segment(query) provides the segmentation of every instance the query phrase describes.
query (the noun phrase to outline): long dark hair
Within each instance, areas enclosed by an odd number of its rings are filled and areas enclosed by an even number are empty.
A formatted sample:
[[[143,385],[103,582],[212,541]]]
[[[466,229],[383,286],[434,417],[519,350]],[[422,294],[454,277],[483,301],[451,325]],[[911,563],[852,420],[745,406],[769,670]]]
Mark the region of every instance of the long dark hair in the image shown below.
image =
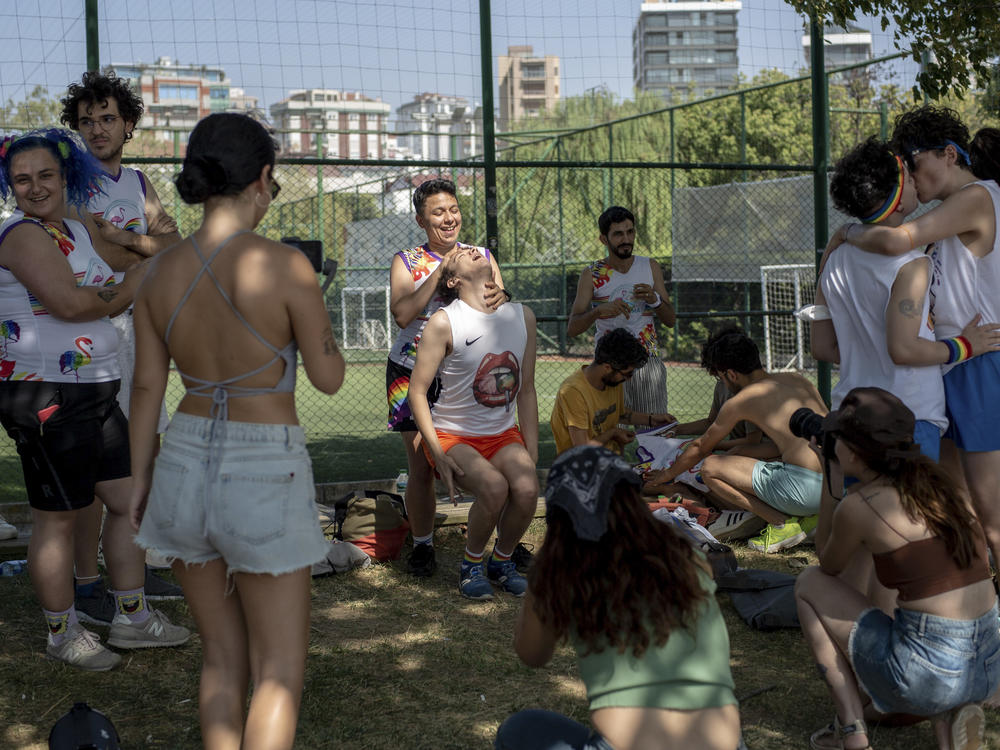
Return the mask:
[[[572,633],[586,645],[586,654],[612,647],[623,653],[629,647],[638,659],[652,643],[662,647],[675,627],[692,628],[701,603],[708,595],[699,581],[694,548],[668,525],[654,518],[634,486],[619,482],[612,497],[607,518],[607,531],[597,542],[578,539],[568,514],[560,508],[550,509],[545,540],[528,575],[538,617],[562,639]]]

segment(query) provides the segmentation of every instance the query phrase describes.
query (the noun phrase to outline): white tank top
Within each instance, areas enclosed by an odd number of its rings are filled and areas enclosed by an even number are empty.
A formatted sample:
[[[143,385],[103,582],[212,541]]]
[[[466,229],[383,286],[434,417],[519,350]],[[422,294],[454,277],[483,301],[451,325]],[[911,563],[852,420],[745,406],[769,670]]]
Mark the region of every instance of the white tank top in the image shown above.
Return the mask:
[[[0,266],[0,380],[42,380],[54,382],[89,383],[111,381],[119,378],[119,367],[117,362],[118,334],[107,316],[89,322],[69,322],[54,318],[40,301],[6,268]],[[17,211],[0,226],[0,244],[15,226],[26,222],[40,226],[50,235],[39,240],[53,242],[60,248],[73,272],[78,286],[108,286],[114,283],[114,273],[94,250],[88,230],[78,221],[64,219],[67,232]]]
[[[885,319],[893,284],[900,269],[910,261],[929,262],[920,250],[914,250],[902,256],[885,256],[865,252],[852,245],[845,244],[829,257],[820,281],[835,327],[840,354],[840,378],[832,393],[832,407],[836,409],[845,395],[856,386],[880,387],[896,395],[914,412],[916,419],[931,422],[943,430],[947,425],[941,368],[937,365],[916,367],[894,364],[888,351]],[[919,334],[922,339],[934,341],[934,332],[929,322],[929,298],[924,295]]]
[[[403,329],[398,333],[389,354],[390,360],[412,370],[415,364],[416,352],[422,332],[431,315],[443,306],[443,300],[435,294],[421,313]],[[414,290],[420,288],[442,261],[442,257],[432,251],[426,244],[420,246],[397,252],[410,274],[414,284]],[[485,248],[477,248],[489,262],[491,258],[489,250]],[[471,247],[462,243],[456,243],[455,249]]]
[[[87,210],[94,215],[108,221],[118,228],[144,235],[148,229],[145,211],[146,183],[144,175],[138,170],[122,166],[117,177],[104,173],[101,179],[101,186],[105,193],[92,194],[87,203]]]
[[[605,258],[590,265],[593,288],[593,307],[609,301],[623,300],[628,304],[630,312],[628,319],[623,315],[611,318],[596,320],[595,345],[606,332],[618,328],[625,328],[638,338],[650,356],[658,356],[658,344],[656,339],[653,310],[643,300],[634,298],[633,290],[634,284],[643,283],[652,285],[653,281],[649,257],[633,256],[633,261],[628,271],[623,273],[612,269]]]
[[[493,313],[483,313],[470,307],[458,299],[443,308],[451,323],[452,351],[440,364],[441,395],[431,411],[435,428],[452,434],[470,436],[497,435],[514,426],[515,422],[516,397],[521,387],[521,371],[527,336],[522,305],[518,303],[506,303]]]
[[[981,186],[987,190],[993,202],[995,225],[993,249],[982,258],[974,256],[955,235],[935,243],[932,250],[931,312],[936,336],[941,339],[957,336],[977,313],[983,314],[982,322],[1000,322],[1000,255],[997,251],[1000,235],[1000,187],[993,179],[968,184]],[[944,365],[945,373],[956,365]]]

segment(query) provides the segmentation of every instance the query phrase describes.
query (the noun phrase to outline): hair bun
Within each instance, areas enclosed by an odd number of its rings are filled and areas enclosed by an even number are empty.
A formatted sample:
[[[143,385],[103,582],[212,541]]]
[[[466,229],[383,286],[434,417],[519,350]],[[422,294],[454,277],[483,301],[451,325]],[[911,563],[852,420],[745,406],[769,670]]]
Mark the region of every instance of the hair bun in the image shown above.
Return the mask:
[[[224,191],[228,184],[229,179],[224,165],[217,159],[210,155],[198,155],[185,159],[180,173],[175,180],[176,187],[182,198],[189,203],[199,203],[211,196]]]

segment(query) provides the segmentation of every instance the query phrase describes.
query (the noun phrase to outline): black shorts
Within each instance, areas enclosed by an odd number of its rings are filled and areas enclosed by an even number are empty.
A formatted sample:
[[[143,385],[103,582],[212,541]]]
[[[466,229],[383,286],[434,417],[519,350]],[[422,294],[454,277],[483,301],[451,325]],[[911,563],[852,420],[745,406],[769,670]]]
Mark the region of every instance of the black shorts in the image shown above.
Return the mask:
[[[416,432],[418,429],[412,417],[408,400],[409,383],[412,370],[389,359],[387,363],[386,372],[386,389],[388,405],[388,430],[402,432]],[[434,405],[439,397],[441,389],[440,379],[436,376],[427,393],[428,404]]]
[[[127,422],[116,400],[120,380],[101,383],[59,383],[40,381],[0,382],[0,423],[15,442],[21,460],[28,500],[32,508],[44,511],[66,511],[86,507],[93,502],[96,483],[130,476],[130,459]]]

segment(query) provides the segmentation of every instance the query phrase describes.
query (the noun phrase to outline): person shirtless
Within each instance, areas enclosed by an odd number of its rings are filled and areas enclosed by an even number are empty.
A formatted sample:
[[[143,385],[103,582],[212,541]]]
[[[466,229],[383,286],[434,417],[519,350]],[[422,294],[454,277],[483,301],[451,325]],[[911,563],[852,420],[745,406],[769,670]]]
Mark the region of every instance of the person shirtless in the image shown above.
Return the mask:
[[[706,369],[734,394],[723,406],[705,434],[695,440],[673,465],[666,469],[648,472],[645,477],[648,486],[668,483],[703,459],[702,477],[719,502],[734,510],[751,511],[770,523],[761,535],[750,540],[750,546],[765,552],[774,552],[797,545],[806,538],[807,530],[815,526],[810,517],[817,515],[820,502],[822,475],[820,461],[810,449],[807,441],[792,434],[788,420],[797,409],[806,407],[822,415],[827,413],[827,408],[815,386],[796,373],[767,373],[762,367],[757,346],[742,330],[735,328],[722,334],[705,358]],[[713,455],[713,451],[742,419],[757,425],[774,443],[780,453],[780,460],[766,461],[740,455]]]

